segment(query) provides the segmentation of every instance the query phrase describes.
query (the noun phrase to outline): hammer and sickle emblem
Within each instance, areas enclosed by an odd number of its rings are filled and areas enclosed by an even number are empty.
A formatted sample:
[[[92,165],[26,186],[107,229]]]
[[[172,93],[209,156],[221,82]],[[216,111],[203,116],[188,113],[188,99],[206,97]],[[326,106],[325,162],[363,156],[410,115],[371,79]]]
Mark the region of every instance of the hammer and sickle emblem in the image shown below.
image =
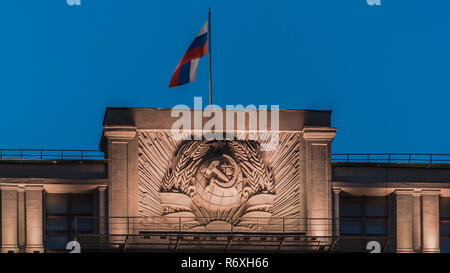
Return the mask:
[[[226,188],[232,187],[235,183],[237,179],[238,173],[237,167],[232,158],[227,155],[223,155],[221,159],[217,159],[210,161],[203,173],[205,178],[221,187]]]
[[[205,172],[205,174],[206,178],[210,179],[215,175],[222,180],[226,182],[229,182],[229,180],[227,176],[220,171],[217,167],[220,163],[220,161],[218,160],[213,160],[207,168]]]

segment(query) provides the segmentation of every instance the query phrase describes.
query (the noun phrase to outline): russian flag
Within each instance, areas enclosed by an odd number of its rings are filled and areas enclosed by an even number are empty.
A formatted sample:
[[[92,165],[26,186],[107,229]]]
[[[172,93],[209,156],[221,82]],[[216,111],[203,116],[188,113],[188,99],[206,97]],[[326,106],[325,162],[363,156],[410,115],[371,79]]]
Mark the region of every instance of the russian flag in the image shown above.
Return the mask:
[[[169,87],[174,87],[186,84],[194,81],[197,73],[198,64],[201,57],[205,56],[208,52],[208,22],[206,22],[199,33],[194,40],[183,57],[181,61],[178,65],[172,77],[170,82]]]

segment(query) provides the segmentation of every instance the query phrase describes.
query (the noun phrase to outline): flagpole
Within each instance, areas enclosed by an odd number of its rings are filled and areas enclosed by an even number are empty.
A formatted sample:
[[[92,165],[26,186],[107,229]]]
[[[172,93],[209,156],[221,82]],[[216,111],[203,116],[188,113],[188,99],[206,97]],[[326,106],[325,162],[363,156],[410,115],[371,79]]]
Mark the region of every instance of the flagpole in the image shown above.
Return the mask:
[[[209,7],[208,12],[208,44],[209,62],[209,70],[210,74],[209,85],[209,104],[212,105],[212,65],[211,58],[212,60],[211,53],[211,10]]]

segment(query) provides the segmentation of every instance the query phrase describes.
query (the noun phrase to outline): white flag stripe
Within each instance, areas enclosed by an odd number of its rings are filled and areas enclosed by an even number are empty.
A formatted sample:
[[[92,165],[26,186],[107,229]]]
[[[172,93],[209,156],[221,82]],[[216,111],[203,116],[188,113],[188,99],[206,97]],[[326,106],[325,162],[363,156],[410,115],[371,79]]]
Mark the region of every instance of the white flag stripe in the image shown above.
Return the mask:
[[[197,72],[199,62],[199,58],[195,59],[191,61],[190,70],[190,82],[193,82],[195,80]]]
[[[208,31],[208,22],[206,22],[197,36],[200,36],[204,34]]]

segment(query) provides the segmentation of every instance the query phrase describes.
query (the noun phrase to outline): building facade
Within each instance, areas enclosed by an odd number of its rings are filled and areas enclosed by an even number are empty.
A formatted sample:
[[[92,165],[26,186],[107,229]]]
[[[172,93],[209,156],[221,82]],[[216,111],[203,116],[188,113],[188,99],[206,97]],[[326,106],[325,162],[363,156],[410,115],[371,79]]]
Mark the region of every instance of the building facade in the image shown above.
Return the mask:
[[[0,158],[1,222],[1,252],[50,252],[65,251],[68,241],[79,241],[82,251],[238,251],[301,252],[326,251],[354,252],[369,251],[368,243],[374,240],[382,252],[450,252],[450,162],[436,155],[331,155],[331,146],[337,130],[331,126],[331,111],[279,110],[279,137],[271,150],[260,149],[265,139],[252,137],[252,129],[248,121],[243,130],[233,130],[233,136],[218,140],[206,140],[201,129],[209,120],[208,115],[197,115],[192,110],[193,124],[186,136],[195,136],[190,140],[175,138],[171,130],[178,117],[171,116],[171,109],[108,108],[105,114],[99,152],[91,151],[24,150],[2,150]],[[231,121],[223,119],[224,128]],[[200,132],[196,126],[197,121],[200,125]]]

